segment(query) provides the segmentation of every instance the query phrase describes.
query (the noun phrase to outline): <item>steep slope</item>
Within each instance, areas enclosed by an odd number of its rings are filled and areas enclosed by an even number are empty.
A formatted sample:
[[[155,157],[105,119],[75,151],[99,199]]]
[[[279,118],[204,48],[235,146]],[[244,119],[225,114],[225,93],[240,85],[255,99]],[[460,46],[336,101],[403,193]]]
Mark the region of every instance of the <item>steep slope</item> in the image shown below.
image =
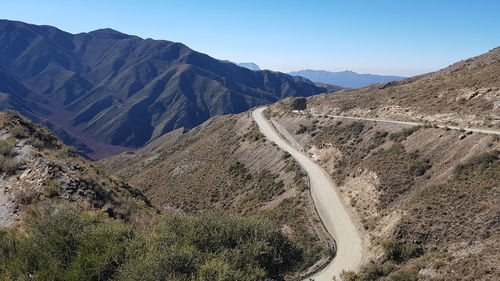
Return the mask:
[[[150,212],[154,211],[149,202],[142,193],[119,180],[106,175],[96,168],[92,164],[78,156],[69,148],[65,146],[51,133],[45,128],[33,124],[13,111],[0,112],[0,228],[13,223],[22,224],[24,216],[32,209],[47,209],[62,203],[78,205],[82,204],[89,209],[100,210],[115,218],[128,219],[141,211]]]
[[[160,212],[151,206],[142,193],[114,177],[108,175],[74,153],[45,128],[33,124],[13,111],[0,112],[0,280],[122,280],[153,281],[158,280],[211,281],[216,280],[283,281],[285,277],[303,266],[304,250],[277,226],[262,218],[227,215],[182,216]]]
[[[263,137],[249,112],[243,114],[215,117],[185,134],[178,130],[167,134],[135,153],[123,154],[100,161],[102,167],[117,173],[133,185],[141,189],[155,205],[162,209],[180,213],[205,213],[254,215],[267,217],[276,223],[305,249],[303,269],[316,263],[310,270],[314,271],[327,263],[332,252],[328,248],[333,245],[330,237],[321,224],[313,206],[304,172],[292,158]]]
[[[401,80],[407,77],[385,75],[367,74],[359,74],[355,72],[351,71],[347,71],[333,72],[321,70],[301,70],[297,71],[289,72],[290,75],[304,77],[312,81],[322,83],[337,85],[348,88],[358,88],[367,86],[373,84]]]
[[[308,98],[304,115],[291,112],[291,101],[286,100],[269,107],[267,115],[283,135],[308,154],[327,171],[338,185],[345,202],[354,208],[368,235],[369,262],[357,272],[347,272],[340,276],[345,280],[493,280],[499,275],[496,265],[498,259],[500,226],[497,219],[499,211],[500,145],[498,135],[437,127],[432,125],[414,126],[408,124],[338,118],[326,116],[333,111],[337,115],[351,116],[356,115],[374,117],[374,113],[383,114],[387,104],[399,104],[402,108],[399,115],[384,115],[388,119],[411,119],[416,117],[412,112],[418,109],[420,114],[431,117],[438,109],[442,115],[434,115],[433,123],[446,125],[448,119],[441,116],[461,116],[462,110],[474,117],[474,126],[491,126],[490,130],[497,130],[489,117],[499,111],[494,102],[499,96],[494,89],[498,83],[498,48],[487,54],[456,64],[437,72],[386,85],[379,85],[357,90],[344,91],[339,94]],[[459,102],[464,88],[474,91],[472,87],[493,89],[463,102]],[[463,128],[469,123],[461,122]],[[434,104],[440,100],[441,106]],[[416,99],[413,103],[406,101]]]
[[[140,38],[109,29],[105,29],[74,35],[49,26],[39,26],[4,20],[0,20],[0,74],[3,78],[1,108],[17,109],[38,122],[44,121],[57,131],[62,130],[83,143],[94,152],[92,157],[99,157],[142,146],[167,132],[180,128],[190,129],[215,115],[242,112],[254,106],[270,103],[289,96],[306,96],[340,89],[332,86],[318,86],[306,79],[269,71],[251,71],[229,62],[221,61],[194,51],[179,43]]]
[[[398,81],[374,85],[360,89],[350,90],[344,90],[335,95],[323,95],[310,99],[308,104],[312,113],[352,116],[369,117],[393,120],[426,122],[465,127],[480,127],[499,128],[500,114],[500,46],[485,54],[457,63],[439,71]]]

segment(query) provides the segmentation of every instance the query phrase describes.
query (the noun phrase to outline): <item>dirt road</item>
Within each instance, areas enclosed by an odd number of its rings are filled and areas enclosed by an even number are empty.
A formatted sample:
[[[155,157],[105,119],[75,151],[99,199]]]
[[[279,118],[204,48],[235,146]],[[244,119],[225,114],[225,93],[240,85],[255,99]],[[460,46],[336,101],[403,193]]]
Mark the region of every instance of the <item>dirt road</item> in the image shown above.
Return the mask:
[[[305,170],[310,180],[310,187],[313,200],[320,217],[327,230],[335,239],[337,246],[337,251],[336,256],[328,266],[310,278],[316,281],[332,281],[332,276],[338,276],[342,270],[352,270],[357,268],[363,260],[364,252],[361,234],[356,225],[347,208],[343,203],[336,187],[326,172],[305,154],[293,147],[280,136],[268,120],[264,117],[263,112],[267,107],[261,107],[253,111],[252,115],[259,127],[261,131],[267,139],[275,143],[282,149],[291,154],[294,158]]]
[[[400,121],[394,120],[390,120],[374,118],[357,117],[343,116],[338,115],[316,114],[310,114],[313,116],[325,116],[335,118],[357,120],[388,123],[408,125],[419,126],[424,126],[427,124],[420,122]],[[456,130],[462,130],[480,133],[489,134],[500,135],[500,131],[498,130],[492,129],[472,128],[455,126],[441,125],[434,124],[434,126],[441,128]],[[306,113],[298,112],[298,114],[304,114]]]

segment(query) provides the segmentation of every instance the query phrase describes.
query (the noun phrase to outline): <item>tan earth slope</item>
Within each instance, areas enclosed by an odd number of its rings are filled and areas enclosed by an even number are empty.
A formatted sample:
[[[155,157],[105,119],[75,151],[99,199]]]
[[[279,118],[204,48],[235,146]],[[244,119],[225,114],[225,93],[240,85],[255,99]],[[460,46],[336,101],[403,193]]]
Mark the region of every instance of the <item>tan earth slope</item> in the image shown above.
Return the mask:
[[[291,100],[286,100],[268,107],[265,114],[281,132],[286,131],[287,138],[306,153],[331,176],[340,189],[344,201],[353,207],[367,234],[368,251],[366,264],[358,270],[341,274],[341,280],[495,280],[500,274],[498,267],[500,247],[500,226],[498,218],[500,211],[500,139],[495,118],[498,114],[498,86],[500,82],[499,48],[484,55],[459,63],[437,72],[393,83],[307,98],[307,110],[299,114],[291,111]],[[382,122],[378,119],[420,122],[422,127],[403,122]],[[468,88],[477,93],[462,101],[463,94]],[[361,117],[356,119],[336,118],[330,115]],[[485,129],[478,131],[468,131],[469,127]]]
[[[497,132],[500,101],[500,47],[486,54],[460,62],[437,72],[389,83],[307,98],[307,109],[301,115],[291,111],[289,99],[268,107],[264,114],[295,149],[303,151],[332,178],[339,188],[343,201],[353,208],[366,234],[365,244],[366,250],[365,264],[353,271],[342,272],[338,278],[345,280],[494,280],[500,273],[497,269],[500,226],[498,222],[500,169],[498,136],[480,132]],[[189,132],[176,131],[168,134],[135,153],[124,154],[101,161],[101,165],[118,174],[143,191],[160,208],[180,213],[218,212],[261,215],[269,217],[279,223],[288,234],[301,242],[307,250],[305,266],[323,258],[310,272],[320,270],[328,261],[329,236],[321,226],[308,190],[304,171],[290,156],[273,143],[266,140],[248,113],[213,118]],[[365,119],[338,119],[331,115],[360,117]],[[380,122],[380,119],[408,122]],[[474,128],[482,130],[470,131],[459,128]],[[411,122],[424,125],[415,126]]]
[[[185,134],[180,131],[171,132],[138,152],[125,154],[102,160],[101,166],[116,173],[134,186],[142,190],[157,208],[181,214],[215,213],[249,215],[266,217],[281,227],[285,233],[301,244],[305,251],[303,264],[299,271],[303,271],[307,275],[326,265],[331,258],[333,241],[322,225],[313,205],[304,171],[293,159],[289,153],[285,153],[262,135],[250,113],[215,117]]]
[[[45,128],[34,124],[12,111],[0,112],[0,228],[12,224],[19,225],[23,223],[23,217],[31,211],[43,212],[44,209],[50,209],[59,204],[81,205],[85,208],[93,210],[101,210],[113,218],[128,219],[139,212],[152,212],[153,208],[141,192],[115,178],[105,175],[88,161],[76,155],[74,151],[60,142],[52,133]]]
[[[377,84],[359,89],[343,90],[334,95],[320,95],[310,98],[308,104],[311,113],[339,115],[410,121],[424,122],[467,127],[474,127],[500,129],[500,46],[487,53],[452,65],[440,71],[384,84]]]

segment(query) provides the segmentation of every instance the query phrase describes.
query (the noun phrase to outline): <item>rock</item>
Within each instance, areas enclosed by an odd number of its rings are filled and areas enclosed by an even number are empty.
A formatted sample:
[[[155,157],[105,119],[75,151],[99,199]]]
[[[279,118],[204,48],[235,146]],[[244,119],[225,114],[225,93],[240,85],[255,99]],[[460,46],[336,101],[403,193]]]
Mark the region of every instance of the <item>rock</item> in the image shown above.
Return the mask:
[[[306,98],[300,97],[302,98],[296,98],[292,100],[291,105],[291,109],[294,110],[305,110],[307,106],[307,102]]]

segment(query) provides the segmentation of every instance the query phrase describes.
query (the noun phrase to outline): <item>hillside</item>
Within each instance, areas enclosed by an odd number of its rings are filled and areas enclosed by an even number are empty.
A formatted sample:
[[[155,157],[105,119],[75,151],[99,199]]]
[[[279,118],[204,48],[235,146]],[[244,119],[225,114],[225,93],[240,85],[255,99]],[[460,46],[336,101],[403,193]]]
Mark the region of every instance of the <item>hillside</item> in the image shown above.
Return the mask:
[[[59,204],[82,204],[88,208],[105,212],[110,216],[122,219],[129,219],[137,213],[143,211],[147,212],[154,211],[150,203],[142,193],[116,178],[105,175],[91,163],[76,155],[74,151],[60,142],[53,134],[43,127],[33,124],[13,111],[0,112],[0,227],[12,224],[22,224],[24,217],[32,210],[50,208]]]
[[[494,280],[500,273],[497,269],[500,227],[497,218],[499,212],[500,140],[497,135],[436,127],[432,124],[447,124],[448,116],[458,117],[470,115],[476,122],[459,122],[464,128],[468,125],[498,128],[492,121],[491,115],[498,114],[499,59],[498,48],[486,54],[453,65],[437,72],[397,82],[372,86],[357,90],[346,90],[334,95],[324,95],[308,98],[306,114],[297,114],[290,111],[291,101],[285,100],[269,107],[267,115],[292,143],[305,151],[328,172],[337,184],[346,204],[351,206],[365,229],[370,252],[366,265],[357,272],[345,272],[343,280]],[[425,127],[383,122],[334,118],[326,115],[365,116],[396,120],[416,120],[414,112],[434,118]],[[478,92],[475,96],[461,101],[464,91]],[[387,110],[390,105],[402,106],[397,115]]]
[[[303,77],[315,82],[337,85],[347,88],[358,88],[367,86],[373,84],[401,80],[407,77],[385,75],[367,74],[361,74],[351,71],[347,71],[333,72],[321,70],[301,70],[299,71],[288,72],[290,75]]]
[[[359,89],[345,90],[339,92],[335,95],[322,95],[310,99],[308,105],[311,113],[367,117],[371,117],[391,120],[414,121],[468,127],[499,128],[500,114],[500,46],[487,53],[455,64],[436,72],[409,78],[404,80],[374,85]]]
[[[233,214],[177,215],[166,210],[160,211],[153,207],[141,192],[113,176],[108,175],[88,161],[76,155],[74,151],[60,142],[48,129],[32,123],[14,111],[0,112],[0,280],[171,280],[188,281],[239,280],[256,281],[260,280],[279,281],[303,268],[309,253],[305,253],[304,248],[273,223],[263,218],[249,216],[243,217]]]
[[[126,153],[99,161],[102,167],[117,174],[145,193],[158,208],[176,213],[185,214],[210,213],[250,215],[267,218],[279,225],[284,232],[288,234],[304,248],[305,252],[303,270],[317,262],[311,270],[324,265],[330,256],[331,239],[321,224],[313,206],[304,172],[292,158],[270,142],[265,140],[249,113],[214,117],[186,134],[176,131],[167,134],[135,153]]]
[[[406,103],[407,108],[419,108],[422,115],[431,116],[435,109],[441,112],[432,122],[446,125],[447,119],[436,118],[449,115],[458,116],[457,108],[461,108],[479,120],[487,120],[481,125],[487,127],[490,115],[495,113],[495,87],[498,83],[496,49],[489,53],[434,73],[387,84],[381,84],[357,90],[343,90],[338,94],[313,96],[307,99],[307,108],[302,115],[290,111],[291,101],[286,99],[269,107],[267,114],[279,132],[323,167],[338,185],[343,198],[360,219],[364,229],[369,253],[364,266],[357,272],[346,272],[343,276],[345,280],[490,280],[499,273],[494,264],[497,259],[499,226],[495,219],[499,209],[497,182],[500,178],[499,139],[494,135],[434,127],[431,123],[418,127],[402,124],[357,120],[345,120],[325,116],[329,114],[381,117],[390,119],[415,120],[410,110],[401,110],[408,115],[377,115],[370,112],[383,112],[388,103],[402,104],[421,95],[427,98],[425,107],[418,102]],[[202,213],[212,210],[271,216],[304,245],[326,245],[324,230],[314,227],[316,218],[307,187],[301,187],[304,182],[303,172],[292,159],[262,137],[248,113],[236,115],[213,118],[186,134],[179,131],[172,132],[135,153],[122,154],[102,161],[102,166],[121,175],[138,187],[161,208],[180,213]],[[464,88],[477,87],[491,87],[487,94],[462,102],[458,101]],[[449,107],[433,107],[433,97],[446,90],[447,94],[443,102],[457,104]],[[310,264],[322,255],[310,255]]]
[[[48,126],[68,143],[75,145],[92,157],[99,158],[140,147],[168,132],[180,128],[188,130],[215,115],[241,112],[257,105],[268,104],[288,96],[305,96],[338,90],[340,87],[317,85],[306,79],[269,71],[251,71],[226,61],[221,61],[190,49],[183,44],[160,40],[144,39],[109,29],[102,29],[87,33],[71,34],[50,26],[37,26],[15,21],[0,20],[0,77],[2,81],[0,88],[0,108],[17,110],[34,121]]]

